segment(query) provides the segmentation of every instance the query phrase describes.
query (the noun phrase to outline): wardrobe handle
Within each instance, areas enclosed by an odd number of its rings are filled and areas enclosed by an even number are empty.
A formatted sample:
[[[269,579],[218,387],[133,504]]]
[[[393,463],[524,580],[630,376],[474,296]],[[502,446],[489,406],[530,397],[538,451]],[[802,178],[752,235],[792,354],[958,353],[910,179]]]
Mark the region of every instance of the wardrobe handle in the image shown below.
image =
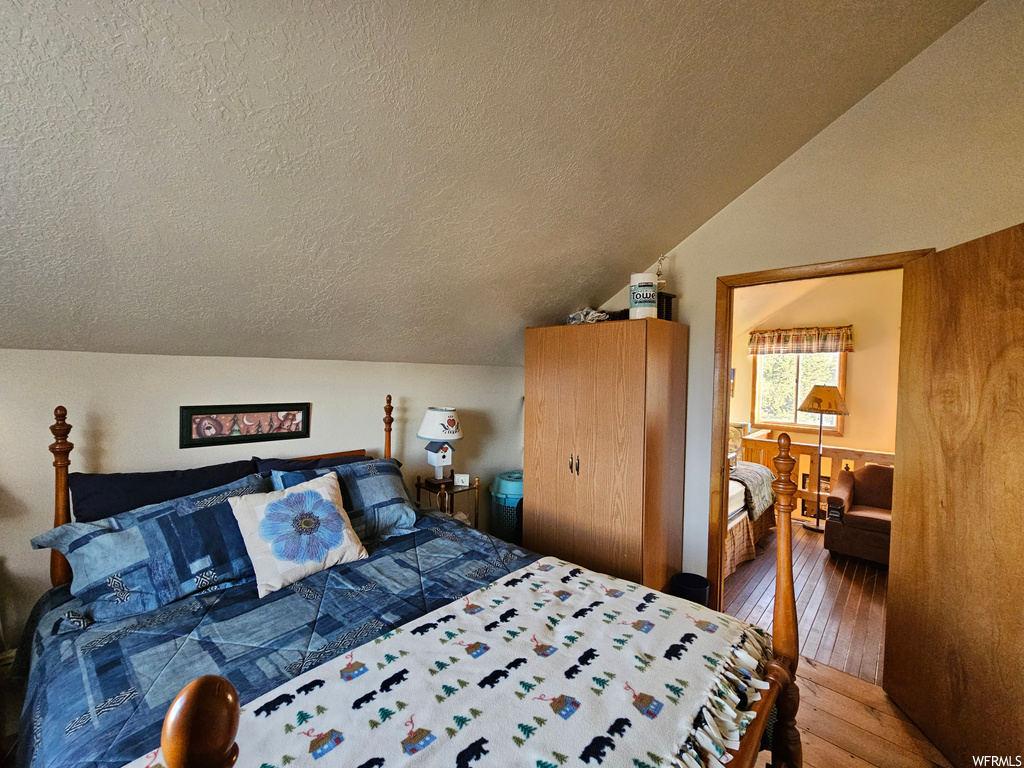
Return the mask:
[[[577,455],[576,457],[575,468],[576,474],[578,477],[579,473],[579,455]]]
[[[569,465],[569,471],[571,475],[573,471],[573,455],[571,452],[570,456]]]

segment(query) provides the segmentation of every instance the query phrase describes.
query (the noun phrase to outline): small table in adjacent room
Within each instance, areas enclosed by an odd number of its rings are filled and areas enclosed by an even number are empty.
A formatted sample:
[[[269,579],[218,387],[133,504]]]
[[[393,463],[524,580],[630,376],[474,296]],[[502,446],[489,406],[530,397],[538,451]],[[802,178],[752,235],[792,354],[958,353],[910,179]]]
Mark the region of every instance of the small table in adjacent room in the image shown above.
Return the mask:
[[[441,481],[430,478],[422,479],[418,475],[416,479],[416,500],[419,505],[421,498],[421,491],[438,496],[438,504],[440,511],[449,515],[454,515],[454,495],[472,490],[475,495],[474,510],[472,520],[473,527],[478,529],[479,519],[480,485],[479,477],[474,477],[473,483],[466,485],[455,485],[454,480],[454,470],[450,476]],[[443,486],[445,493],[439,494]]]

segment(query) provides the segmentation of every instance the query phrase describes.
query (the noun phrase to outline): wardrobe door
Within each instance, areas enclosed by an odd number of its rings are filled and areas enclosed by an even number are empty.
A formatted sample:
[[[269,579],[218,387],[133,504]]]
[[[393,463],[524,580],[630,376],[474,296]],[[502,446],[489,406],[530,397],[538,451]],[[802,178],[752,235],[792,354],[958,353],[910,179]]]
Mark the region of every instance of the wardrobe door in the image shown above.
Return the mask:
[[[685,438],[688,342],[688,327],[679,323],[649,320],[647,324],[647,363],[644,470],[646,478],[643,530],[643,585],[667,592],[671,577],[680,571],[682,562],[683,518],[683,474],[685,462]]]
[[[578,344],[572,333],[573,326],[526,329],[524,435],[524,545],[538,552],[572,560],[577,539],[586,537],[575,530],[576,504],[574,388],[577,374]]]
[[[647,322],[623,321],[599,324],[588,329],[585,360],[581,360],[581,410],[576,429],[580,460],[577,519],[588,532],[585,563],[591,568],[635,581],[642,579],[642,534],[644,495],[644,436]]]
[[[596,343],[601,334],[601,325],[574,326],[572,337],[575,366],[571,387],[567,388],[568,409],[572,415],[572,453],[574,457],[573,470],[570,477],[573,501],[573,517],[570,525],[572,540],[570,560],[586,567],[600,570],[599,548],[594,539],[594,491],[593,480],[595,433],[594,423],[599,417],[596,411],[596,378],[600,373],[594,352]]]

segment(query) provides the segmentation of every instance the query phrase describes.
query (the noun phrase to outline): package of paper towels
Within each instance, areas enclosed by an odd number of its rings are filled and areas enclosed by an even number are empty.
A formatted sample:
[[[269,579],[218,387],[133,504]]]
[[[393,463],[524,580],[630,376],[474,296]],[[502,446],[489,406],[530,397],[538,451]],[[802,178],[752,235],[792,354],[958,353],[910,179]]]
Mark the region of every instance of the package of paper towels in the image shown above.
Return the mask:
[[[629,298],[629,319],[648,318],[657,318],[657,297],[658,293],[657,280],[657,275],[650,273],[635,273],[631,275]]]

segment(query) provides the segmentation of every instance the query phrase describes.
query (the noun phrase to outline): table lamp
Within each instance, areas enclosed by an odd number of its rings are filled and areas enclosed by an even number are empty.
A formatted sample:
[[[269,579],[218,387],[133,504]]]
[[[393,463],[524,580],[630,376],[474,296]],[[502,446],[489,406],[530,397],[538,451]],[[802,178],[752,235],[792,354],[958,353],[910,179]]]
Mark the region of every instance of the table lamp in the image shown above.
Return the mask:
[[[453,443],[463,438],[459,417],[455,407],[436,407],[430,406],[427,411],[417,433],[417,438],[428,441],[426,448],[428,456],[428,463],[434,467],[435,475],[433,479],[427,478],[427,482],[437,485],[445,483],[444,468],[452,463]]]
[[[823,529],[819,526],[820,512],[820,488],[822,449],[823,415],[848,415],[848,411],[838,387],[830,385],[814,385],[797,410],[806,413],[814,413],[819,415],[819,429],[817,473],[814,498],[815,516],[815,522],[814,527],[805,522],[803,528],[820,533]]]

